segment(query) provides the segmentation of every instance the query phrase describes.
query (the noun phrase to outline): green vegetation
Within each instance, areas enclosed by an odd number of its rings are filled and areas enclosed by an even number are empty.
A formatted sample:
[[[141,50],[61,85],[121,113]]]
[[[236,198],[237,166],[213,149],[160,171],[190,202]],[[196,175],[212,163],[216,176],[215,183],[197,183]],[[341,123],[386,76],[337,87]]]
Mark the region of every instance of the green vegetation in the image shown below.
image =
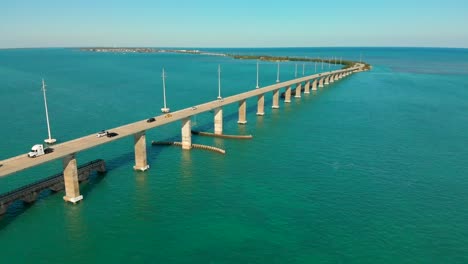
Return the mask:
[[[81,48],[82,51],[101,52],[131,53],[175,53],[194,54],[201,55],[224,56],[228,56],[237,59],[253,60],[272,61],[270,62],[283,61],[312,62],[335,64],[339,64],[343,65],[343,69],[350,68],[359,63],[358,62],[347,60],[342,60],[315,58],[304,58],[298,57],[278,56],[256,55],[239,55],[233,54],[215,53],[205,52],[198,50],[179,50],[169,49],[165,50],[163,49],[141,48],[122,48],[96,47],[94,48]],[[364,64],[363,70],[371,70],[371,65],[363,62],[360,64]]]
[[[283,56],[269,56],[247,55],[243,55],[227,54],[227,56],[229,56],[235,59],[244,59],[268,61],[276,62],[277,61],[289,61],[312,62],[320,62],[334,64],[339,64],[343,65],[343,69],[350,68],[356,64],[358,62],[346,60],[342,60],[340,61],[332,59],[310,58],[293,57]],[[371,69],[371,65],[363,62],[361,63],[365,65],[363,70],[369,70]]]

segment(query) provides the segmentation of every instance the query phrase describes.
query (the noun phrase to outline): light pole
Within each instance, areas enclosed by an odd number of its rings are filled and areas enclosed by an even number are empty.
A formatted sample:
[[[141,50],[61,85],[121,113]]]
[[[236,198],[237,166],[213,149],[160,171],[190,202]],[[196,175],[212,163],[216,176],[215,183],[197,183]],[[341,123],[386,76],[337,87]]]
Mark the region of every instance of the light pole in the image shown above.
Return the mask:
[[[277,78],[276,82],[279,83],[280,82],[279,77],[280,79],[280,64],[278,59],[277,64]]]
[[[298,66],[296,62],[295,67],[295,78],[297,78],[297,68]]]
[[[221,69],[219,64],[218,66],[218,95],[217,99],[220,100],[222,99],[221,94]]]
[[[166,75],[164,67],[162,70],[163,92],[164,107],[160,109],[163,113],[167,113],[171,110],[167,107],[166,102],[166,85],[165,80],[167,76]]]
[[[257,71],[256,86],[257,90],[259,87],[259,62],[257,59],[257,66],[256,64]]]
[[[303,62],[302,73],[303,77],[305,74],[305,62]]]

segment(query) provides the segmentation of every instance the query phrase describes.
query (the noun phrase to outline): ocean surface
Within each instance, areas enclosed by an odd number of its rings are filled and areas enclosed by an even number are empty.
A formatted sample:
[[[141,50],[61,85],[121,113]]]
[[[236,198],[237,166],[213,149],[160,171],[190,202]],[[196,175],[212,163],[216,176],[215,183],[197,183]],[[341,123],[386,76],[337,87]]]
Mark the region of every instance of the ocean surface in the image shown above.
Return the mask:
[[[468,263],[468,49],[396,48],[292,48],[270,49],[199,49],[205,51],[245,54],[342,58],[372,63],[372,71],[355,74],[299,99],[294,97],[291,104],[280,103],[280,109],[271,109],[272,95],[266,95],[265,117],[256,116],[256,99],[248,100],[248,123],[244,126],[237,124],[237,104],[224,107],[224,134],[253,134],[253,140],[235,140],[193,137],[193,143],[213,145],[227,150],[225,155],[199,150],[183,151],[179,148],[150,146],[151,140],[180,140],[180,121],[147,132],[149,172],[134,172],[133,137],[127,138],[77,154],[79,165],[98,158],[106,160],[108,173],[94,176],[79,188],[85,199],[77,205],[64,203],[62,193],[43,192],[33,205],[14,203],[0,220],[1,263],[332,263]],[[162,103],[161,69],[165,67],[168,106],[174,111],[216,99],[218,91],[217,68],[221,64],[222,97],[254,89],[256,84],[256,61],[234,59],[227,57],[180,54],[124,54],[83,52],[76,49],[9,49],[0,52],[0,160],[25,153],[35,144],[43,142],[47,135],[40,78],[46,80],[52,136],[62,142],[160,114]],[[62,171],[62,164],[59,160],[0,179],[0,194]],[[260,61],[260,87],[275,83],[277,64]],[[192,117],[194,130],[213,131],[213,113],[208,112]],[[299,63],[297,75],[308,74],[339,68],[338,65]],[[295,78],[296,63],[280,64],[280,81]]]

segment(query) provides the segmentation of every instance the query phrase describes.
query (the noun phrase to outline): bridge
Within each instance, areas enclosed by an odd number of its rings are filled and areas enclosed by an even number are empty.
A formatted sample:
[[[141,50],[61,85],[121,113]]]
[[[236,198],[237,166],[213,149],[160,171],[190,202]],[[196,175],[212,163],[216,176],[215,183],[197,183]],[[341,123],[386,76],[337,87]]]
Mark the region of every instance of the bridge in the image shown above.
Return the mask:
[[[114,137],[97,137],[93,134],[55,145],[54,152],[34,158],[30,158],[25,154],[0,161],[0,177],[4,177],[26,169],[58,159],[63,159],[63,174],[65,189],[64,201],[75,203],[83,198],[79,190],[79,175],[77,166],[76,153],[130,136],[134,136],[135,165],[133,169],[143,171],[149,169],[146,151],[146,131],[170,123],[181,120],[182,124],[181,132],[182,136],[182,149],[188,150],[192,148],[191,133],[191,117],[198,114],[214,110],[214,133],[219,135],[223,134],[223,106],[235,103],[239,104],[238,112],[239,116],[238,124],[247,124],[246,114],[247,110],[246,100],[257,96],[257,115],[264,115],[265,99],[266,94],[272,92],[273,99],[271,108],[279,109],[280,89],[285,88],[284,97],[284,103],[291,103],[291,92],[294,88],[296,98],[300,98],[302,93],[308,94],[311,90],[315,91],[318,87],[322,87],[356,72],[364,71],[364,64],[356,63],[353,67],[311,75],[271,85],[235,95],[165,114],[156,117],[156,121],[149,123],[143,120],[111,129],[110,130],[119,134]]]
[[[35,201],[40,193],[44,190],[49,189],[55,192],[65,189],[63,173],[58,174],[54,175],[11,191],[0,195],[0,215],[4,214],[9,206],[17,200],[21,200],[27,203],[31,203]],[[106,169],[104,160],[99,159],[87,163],[82,165],[77,168],[78,172],[78,182],[86,181],[89,177],[92,172],[95,171],[101,173],[105,173]]]

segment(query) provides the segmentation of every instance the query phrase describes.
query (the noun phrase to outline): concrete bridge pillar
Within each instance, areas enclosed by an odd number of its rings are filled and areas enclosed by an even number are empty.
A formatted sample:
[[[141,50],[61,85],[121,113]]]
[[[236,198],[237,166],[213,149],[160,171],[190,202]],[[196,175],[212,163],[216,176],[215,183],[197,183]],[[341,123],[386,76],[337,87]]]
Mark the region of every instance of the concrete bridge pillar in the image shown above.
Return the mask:
[[[257,113],[255,113],[259,116],[263,116],[264,114],[264,106],[265,98],[264,94],[262,94],[258,96],[257,105]]]
[[[288,86],[286,89],[285,94],[285,98],[284,102],[286,103],[290,103],[291,101],[291,88],[292,90],[291,86]]]
[[[298,83],[296,86],[295,98],[301,98],[302,83]]]
[[[214,133],[218,135],[221,135],[223,132],[223,110],[221,107],[214,109]]]
[[[246,116],[247,107],[246,106],[246,99],[239,101],[239,108],[238,113],[239,111],[239,118],[237,123],[240,124],[245,124],[247,123]]]
[[[317,90],[317,81],[318,83],[317,79],[315,79],[312,84],[312,90],[315,91]]]
[[[8,207],[8,205],[2,203],[1,205],[0,203],[0,215],[1,215],[5,214]]]
[[[327,85],[331,82],[329,82],[330,76],[327,76],[325,79],[325,80],[324,84]]]
[[[342,79],[344,74],[342,73],[341,72],[338,76],[339,79]]]
[[[333,83],[335,78],[334,75],[330,75],[332,76],[329,76],[329,83]]]
[[[335,74],[334,77],[334,81],[338,81],[339,77],[338,79],[338,74]]]
[[[63,170],[65,190],[65,195],[63,198],[66,202],[76,203],[84,198],[80,195],[79,186],[78,176],[77,163],[75,156],[75,154],[71,154],[63,158],[63,164],[64,172]]]
[[[146,141],[146,138],[145,131],[142,131],[135,134],[134,135],[134,143],[135,159],[135,163],[134,170],[145,171],[149,169],[149,165],[147,163]]]
[[[307,81],[304,87],[304,94],[309,94],[310,92],[310,81],[311,80]]]
[[[279,89],[275,90],[274,89],[273,93],[272,108],[274,109],[278,109],[279,107]]]
[[[191,133],[191,117],[187,117],[187,118],[182,119],[182,126],[181,130],[182,142],[182,149],[186,149],[189,150],[192,148]]]
[[[320,88],[324,87],[324,78],[321,78],[319,82],[319,86]]]

